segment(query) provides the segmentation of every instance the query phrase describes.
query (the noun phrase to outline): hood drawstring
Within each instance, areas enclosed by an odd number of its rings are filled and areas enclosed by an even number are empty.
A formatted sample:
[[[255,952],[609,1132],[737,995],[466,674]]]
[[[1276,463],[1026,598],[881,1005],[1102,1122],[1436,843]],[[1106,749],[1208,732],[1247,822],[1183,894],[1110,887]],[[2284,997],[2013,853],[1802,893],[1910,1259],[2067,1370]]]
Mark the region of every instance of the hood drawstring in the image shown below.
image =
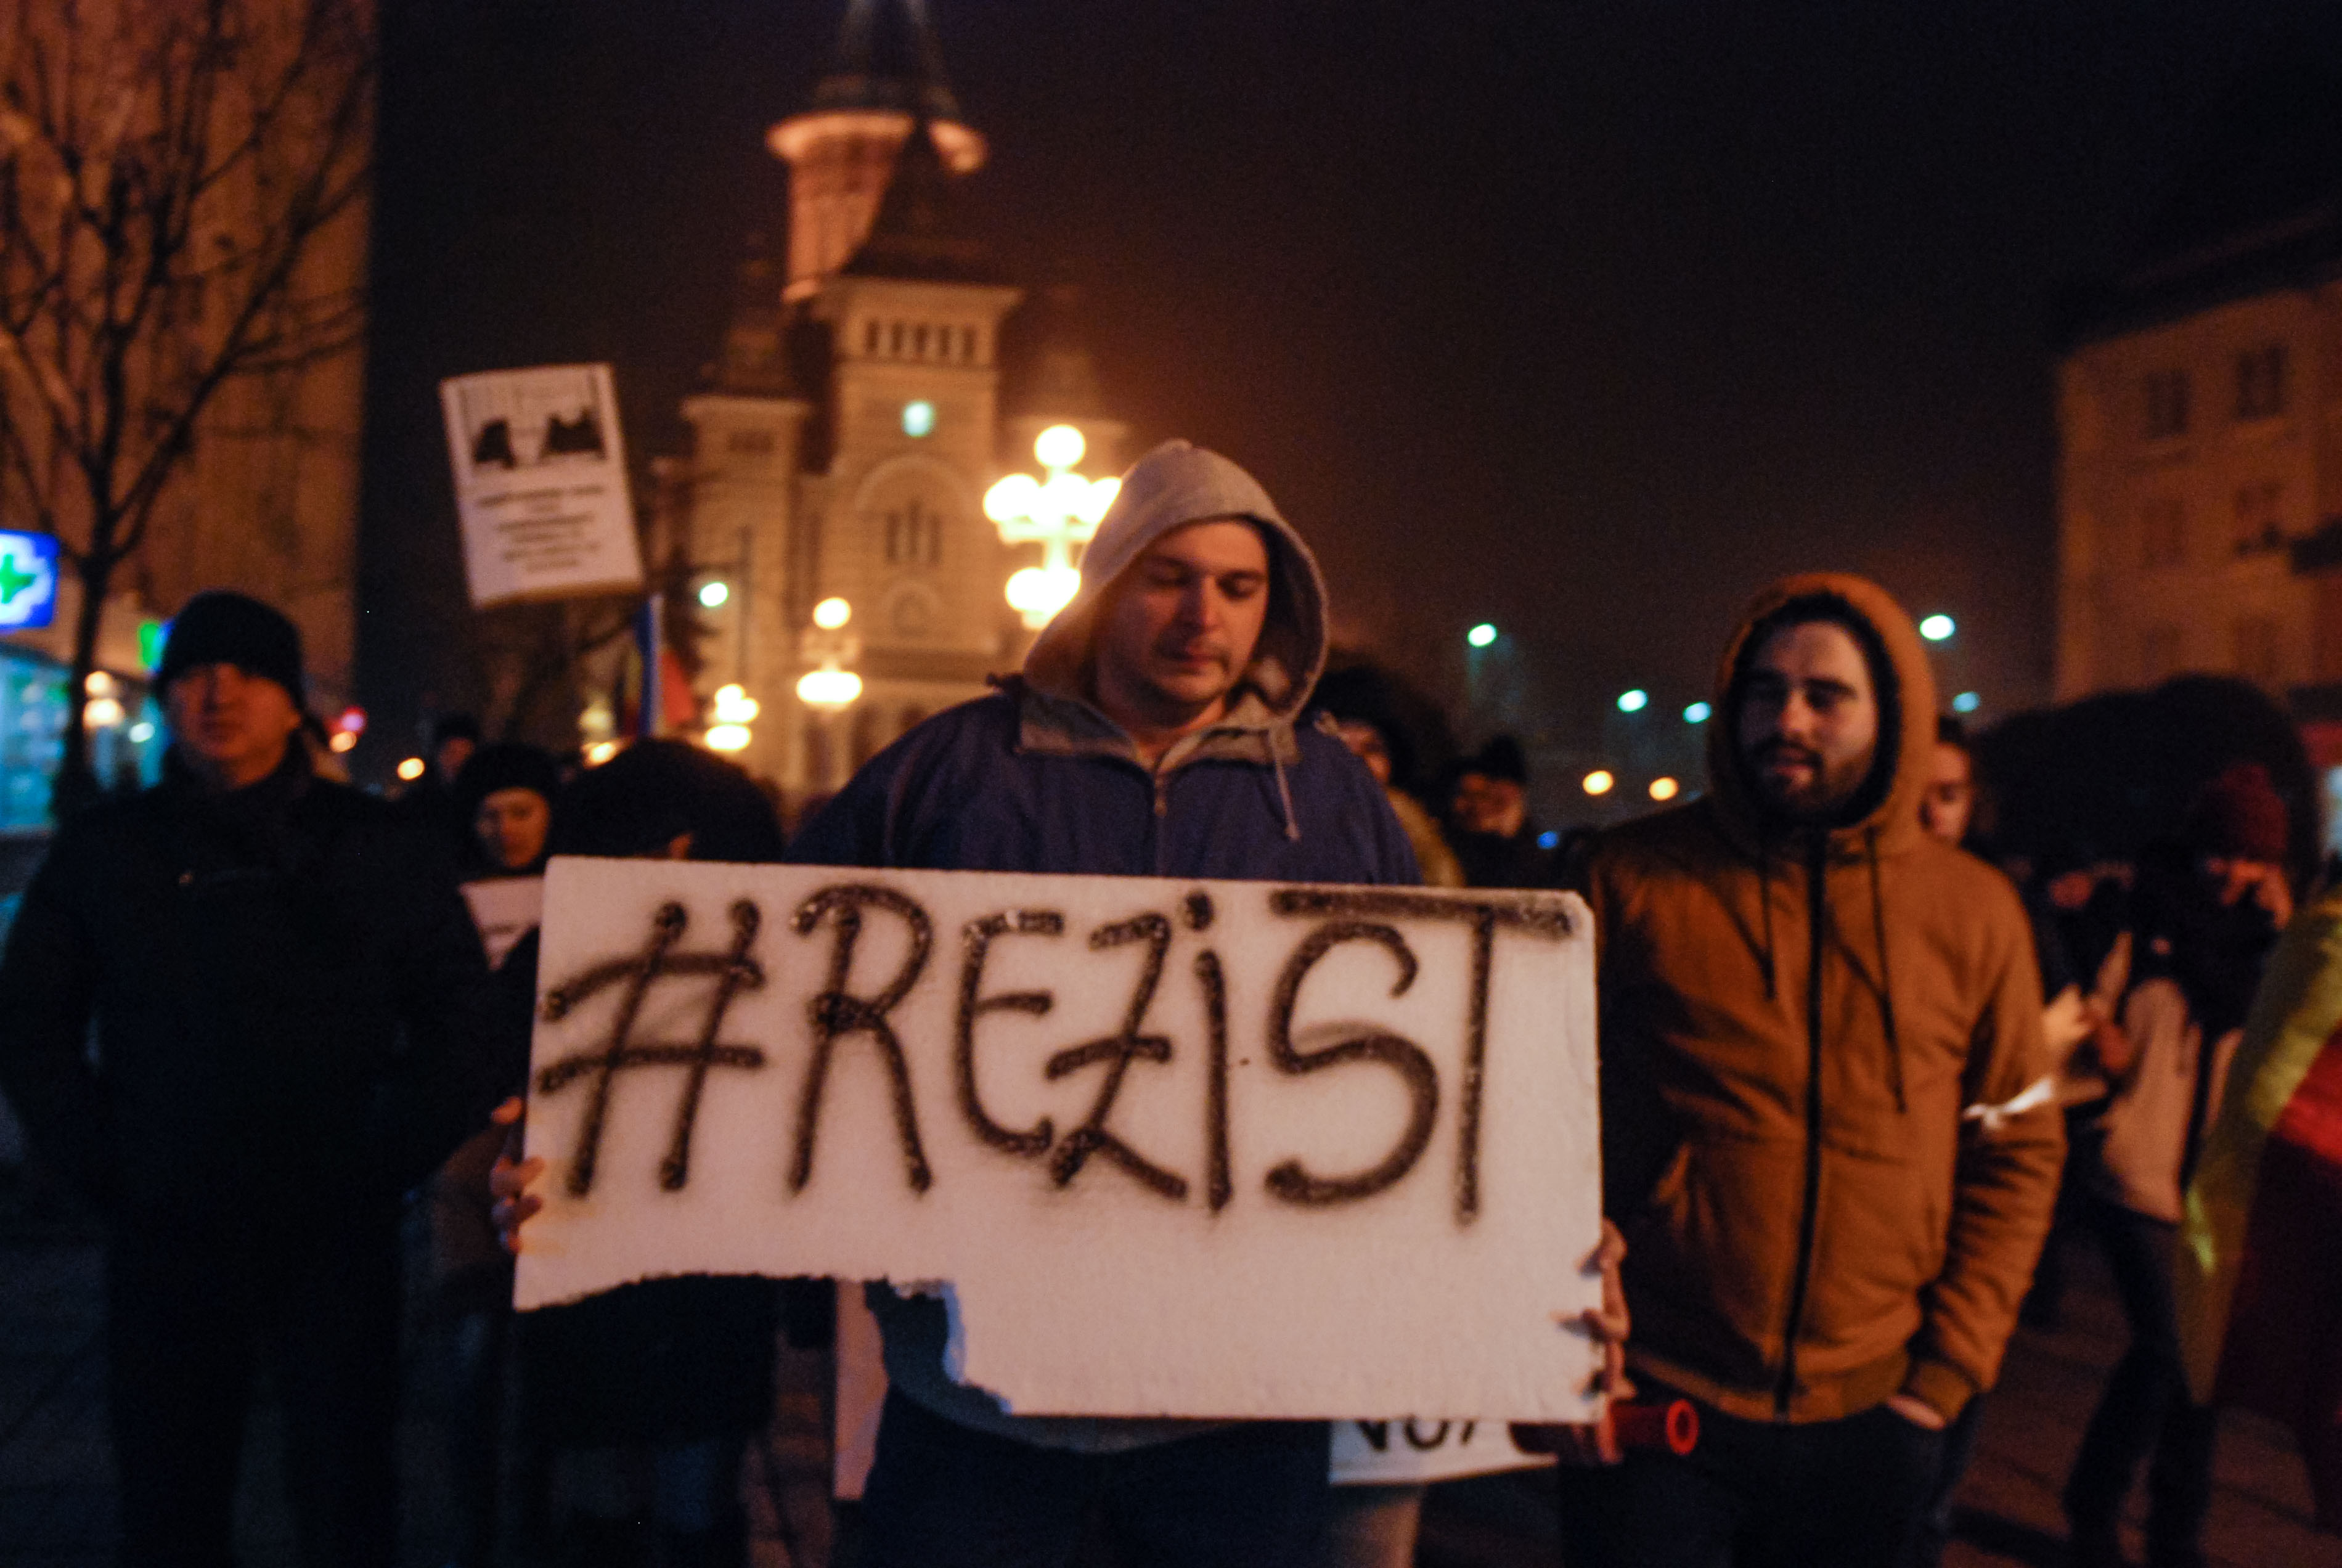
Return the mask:
[[[1268,737],[1268,747],[1286,824],[1286,833],[1289,841],[1298,842],[1301,834],[1280,749],[1276,743],[1277,736],[1272,732]]]
[[[1878,958],[1881,1014],[1887,1046],[1890,1084],[1898,1113],[1908,1114],[1903,1054],[1895,1014],[1888,944],[1883,909],[1882,876],[1877,848],[1877,830],[1874,825],[1865,833],[1873,910],[1874,936]]]
[[[1770,892],[1770,862],[1772,850],[1767,835],[1760,833],[1757,849],[1762,932],[1762,949],[1759,955],[1767,1001],[1777,1001],[1777,963],[1773,913]]]

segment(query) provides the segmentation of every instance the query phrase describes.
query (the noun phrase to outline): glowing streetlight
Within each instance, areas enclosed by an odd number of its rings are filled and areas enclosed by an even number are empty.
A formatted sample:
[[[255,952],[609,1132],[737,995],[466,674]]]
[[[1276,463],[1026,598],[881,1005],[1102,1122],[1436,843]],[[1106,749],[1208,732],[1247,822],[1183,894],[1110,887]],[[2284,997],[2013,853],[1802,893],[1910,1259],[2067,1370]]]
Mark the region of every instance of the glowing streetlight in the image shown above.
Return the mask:
[[[1598,796],[1606,794],[1615,786],[1616,778],[1608,770],[1596,769],[1586,774],[1582,780],[1582,787],[1588,795]]]
[[[1967,691],[1959,694],[1953,698],[1952,705],[1956,712],[1966,714],[1976,712],[1980,707],[1980,694],[1974,691]]]
[[[698,602],[705,608],[712,610],[722,607],[729,599],[729,588],[727,584],[721,580],[712,580],[702,585],[697,594]]]
[[[123,723],[126,712],[120,702],[111,695],[94,698],[85,704],[84,715],[85,727],[91,729],[107,728]]]
[[[1119,490],[1119,479],[1088,480],[1073,471],[1086,454],[1086,442],[1078,429],[1062,424],[1044,429],[1035,440],[1034,455],[1048,474],[1046,481],[1019,472],[999,479],[985,494],[984,510],[1006,544],[1038,543],[1044,547],[1041,565],[1021,569],[1010,577],[1006,596],[1028,629],[1039,630],[1076,594],[1080,580],[1074,552],[1076,546],[1086,546]]]
[[[722,752],[745,751],[753,738],[750,725],[760,713],[760,704],[746,694],[744,687],[736,683],[722,686],[715,693],[713,709],[715,721],[702,739],[710,749]]]
[[[801,635],[801,654],[817,664],[802,674],[794,687],[799,701],[823,714],[835,715],[851,705],[863,692],[862,678],[845,666],[859,655],[859,637],[844,630],[852,618],[851,605],[845,598],[833,596],[818,602],[811,614],[816,629]],[[741,693],[727,714],[725,692],[740,692],[738,687],[728,687],[717,693],[717,718],[727,723],[744,724],[754,713],[756,705]]]
[[[1949,640],[1957,632],[1957,624],[1952,616],[1937,612],[1927,615],[1919,622],[1918,630],[1923,638],[1930,642],[1940,643]]]
[[[1623,692],[1616,699],[1616,705],[1619,711],[1630,714],[1639,712],[1647,705],[1649,699],[1647,692],[1638,687]]]
[[[1712,706],[1707,701],[1699,701],[1687,705],[1683,712],[1683,718],[1688,724],[1696,725],[1706,723],[1712,715]]]
[[[922,398],[906,403],[901,412],[901,428],[905,434],[915,439],[924,438],[934,432],[936,422],[936,411],[932,402]]]
[[[1676,797],[1680,788],[1678,782],[1671,776],[1662,776],[1653,780],[1647,788],[1650,798],[1656,802],[1666,802]]]
[[[1476,649],[1486,648],[1493,644],[1498,638],[1498,630],[1493,624],[1484,623],[1474,625],[1466,634],[1467,645]]]
[[[584,760],[588,767],[599,766],[615,757],[621,748],[619,742],[613,740],[603,740],[588,745],[584,752]]]
[[[403,781],[411,783],[420,779],[426,770],[426,764],[421,756],[409,756],[400,762],[395,771],[397,777]]]
[[[130,742],[142,744],[151,740],[155,733],[155,726],[150,722],[141,720],[128,730],[127,734]]]

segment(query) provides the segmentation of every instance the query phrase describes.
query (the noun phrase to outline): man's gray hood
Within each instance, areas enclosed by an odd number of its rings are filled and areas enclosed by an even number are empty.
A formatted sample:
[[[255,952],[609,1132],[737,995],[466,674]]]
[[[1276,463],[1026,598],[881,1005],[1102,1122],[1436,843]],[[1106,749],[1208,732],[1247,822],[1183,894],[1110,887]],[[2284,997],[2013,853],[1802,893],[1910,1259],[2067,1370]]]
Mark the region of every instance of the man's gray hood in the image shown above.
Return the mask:
[[[1321,673],[1326,656],[1325,589],[1315,557],[1256,481],[1230,459],[1176,439],[1155,448],[1131,466],[1083,558],[1079,592],[1041,633],[1024,661],[1023,674],[1030,687],[1054,696],[1086,698],[1096,616],[1107,586],[1158,538],[1189,523],[1235,517],[1257,524],[1270,545],[1271,580],[1269,613],[1245,680],[1276,719],[1288,723],[1298,714]]]

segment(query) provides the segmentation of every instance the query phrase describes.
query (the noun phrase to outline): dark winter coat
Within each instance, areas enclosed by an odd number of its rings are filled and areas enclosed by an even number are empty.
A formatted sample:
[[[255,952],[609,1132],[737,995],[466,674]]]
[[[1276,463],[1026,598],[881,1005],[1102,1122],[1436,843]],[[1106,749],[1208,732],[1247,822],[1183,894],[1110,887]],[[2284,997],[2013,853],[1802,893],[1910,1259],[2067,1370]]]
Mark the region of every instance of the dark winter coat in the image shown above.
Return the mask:
[[[37,1151],[98,1207],[130,1223],[160,1224],[242,1212],[297,1222],[306,1202],[333,1213],[386,1203],[429,1174],[485,1116],[491,1099],[486,964],[444,844],[362,793],[314,777],[297,744],[275,775],[240,792],[210,796],[175,763],[155,788],[96,807],[63,826],[26,893],[0,961],[0,1081]]]

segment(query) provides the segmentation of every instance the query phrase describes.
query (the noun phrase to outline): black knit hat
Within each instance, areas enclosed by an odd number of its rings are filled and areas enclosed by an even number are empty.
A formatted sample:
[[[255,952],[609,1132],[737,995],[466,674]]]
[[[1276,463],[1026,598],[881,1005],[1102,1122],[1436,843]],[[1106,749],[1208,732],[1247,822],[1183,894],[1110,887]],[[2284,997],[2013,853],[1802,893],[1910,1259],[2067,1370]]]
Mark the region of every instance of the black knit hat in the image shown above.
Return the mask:
[[[247,675],[272,679],[289,694],[296,707],[306,705],[302,649],[298,628],[277,610],[252,597],[232,591],[213,589],[192,598],[171,624],[162,659],[155,673],[155,690],[165,693],[175,679],[200,666],[212,664],[232,664]]]
[[[452,787],[462,822],[469,823],[487,796],[512,788],[530,790],[542,796],[549,807],[559,798],[561,788],[558,766],[551,754],[541,748],[522,743],[499,743],[480,747],[465,762]]]

